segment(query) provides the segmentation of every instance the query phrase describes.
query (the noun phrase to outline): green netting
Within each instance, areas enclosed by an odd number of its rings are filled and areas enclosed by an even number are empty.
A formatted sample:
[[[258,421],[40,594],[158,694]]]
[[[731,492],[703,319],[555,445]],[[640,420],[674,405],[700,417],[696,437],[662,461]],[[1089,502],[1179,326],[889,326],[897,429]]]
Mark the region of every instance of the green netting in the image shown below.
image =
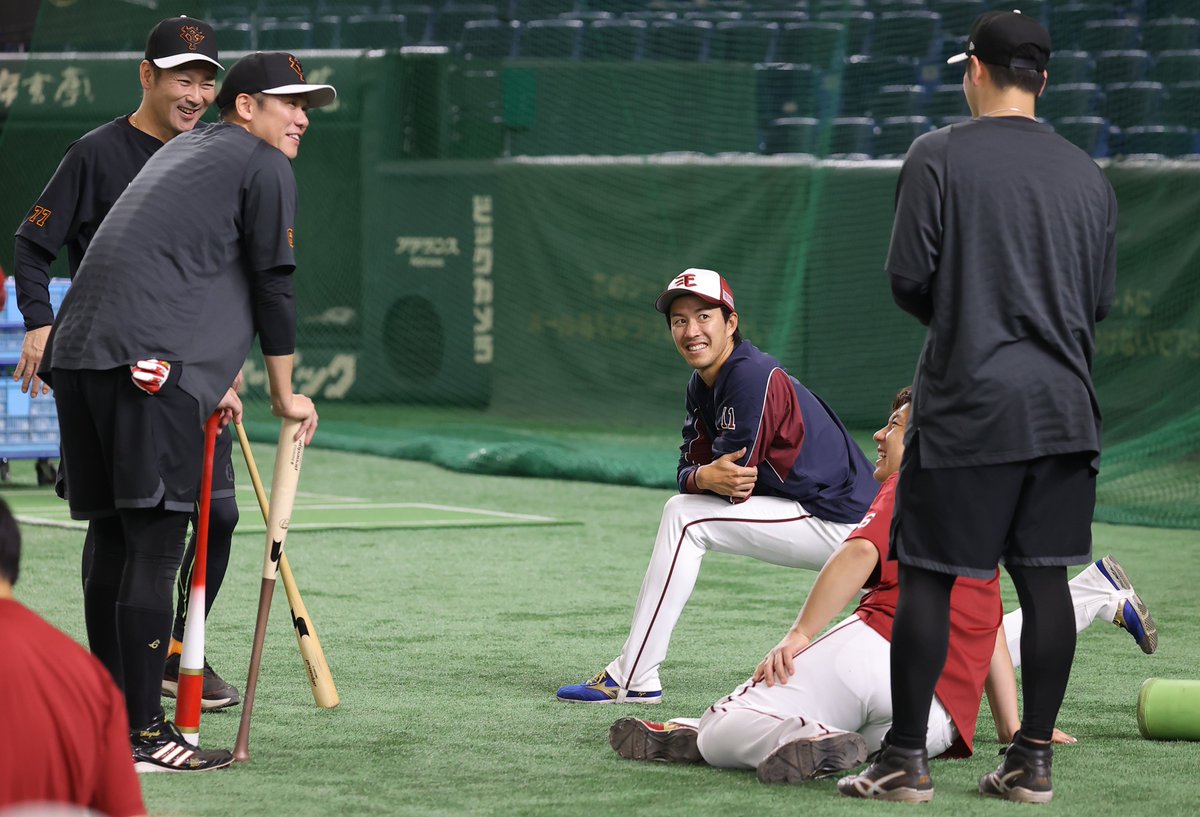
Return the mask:
[[[297,386],[317,398],[324,419],[319,444],[430,461],[462,470],[671,486],[686,371],[650,302],[666,280],[686,266],[715,267],[732,280],[746,336],[776,355],[856,428],[868,432],[881,422],[893,392],[910,379],[924,331],[892,304],[883,273],[899,159],[916,132],[969,113],[945,56],[956,49],[975,9],[960,2],[561,2],[526,0],[475,7],[475,22],[458,19],[440,2],[421,12],[409,3],[251,0],[210,8],[227,65],[248,45],[275,43],[288,20],[321,44],[382,49],[303,51],[309,78],[339,86],[339,105],[316,112],[295,166],[300,187],[297,298],[301,318]],[[1135,13],[1121,4],[1078,21],[1050,3],[1027,4],[1073,52],[1050,64],[1052,90],[1038,110],[1072,139],[1102,157],[1121,204],[1119,304],[1101,330],[1096,372],[1107,426],[1098,518],[1157,525],[1200,527],[1195,397],[1200,347],[1196,276],[1200,250],[1200,163],[1172,157],[1196,153],[1196,107],[1187,43],[1197,30],[1171,25],[1171,3]],[[130,48],[165,11],[134,2],[43,3],[31,54],[1,55],[0,224],[16,225],[73,137],[137,105],[136,52],[63,54],[63,49]],[[252,359],[247,368],[251,409],[262,418],[263,369]],[[363,22],[355,4],[393,16]],[[1121,63],[1100,56],[1108,51],[1137,52]]]

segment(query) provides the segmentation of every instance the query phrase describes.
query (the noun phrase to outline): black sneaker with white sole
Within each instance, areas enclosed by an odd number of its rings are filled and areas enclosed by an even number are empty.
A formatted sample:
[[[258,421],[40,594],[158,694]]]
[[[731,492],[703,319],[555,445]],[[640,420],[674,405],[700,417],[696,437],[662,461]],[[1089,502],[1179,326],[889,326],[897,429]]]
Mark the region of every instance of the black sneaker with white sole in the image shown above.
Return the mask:
[[[220,677],[205,660],[201,705],[202,710],[209,711],[238,705],[240,701],[240,694],[237,688]],[[177,653],[168,657],[165,666],[161,689],[163,696],[177,698],[181,656]]]
[[[1003,763],[994,771],[982,777],[979,782],[979,792],[985,796],[1025,803],[1049,803],[1053,798],[1052,779],[1052,763],[1053,749],[1050,744],[1038,745],[1029,745],[1021,741],[1018,733],[1005,752]]]
[[[225,768],[233,762],[233,755],[227,750],[202,750],[188,743],[172,722],[164,720],[161,716],[144,728],[131,730],[130,737],[135,771],[139,773],[203,771]]]
[[[610,745],[621,757],[634,760],[679,763],[703,763],[704,759],[698,749],[698,731],[695,727],[675,722],[655,722],[629,717],[617,721],[610,727]]]
[[[798,739],[780,746],[757,766],[757,777],[760,782],[770,784],[793,784],[830,776],[856,767],[864,762],[867,754],[865,742],[861,735],[853,732],[839,732],[828,735]]]

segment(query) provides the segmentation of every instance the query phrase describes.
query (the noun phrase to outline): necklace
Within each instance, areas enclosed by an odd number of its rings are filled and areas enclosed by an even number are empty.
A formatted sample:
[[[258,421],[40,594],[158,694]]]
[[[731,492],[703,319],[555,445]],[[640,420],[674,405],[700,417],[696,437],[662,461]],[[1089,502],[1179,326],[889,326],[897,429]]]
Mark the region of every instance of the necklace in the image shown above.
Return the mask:
[[[983,117],[990,116],[994,114],[1007,111],[1012,111],[1020,113],[1028,118],[1034,118],[1020,107],[1005,107],[979,115]]]

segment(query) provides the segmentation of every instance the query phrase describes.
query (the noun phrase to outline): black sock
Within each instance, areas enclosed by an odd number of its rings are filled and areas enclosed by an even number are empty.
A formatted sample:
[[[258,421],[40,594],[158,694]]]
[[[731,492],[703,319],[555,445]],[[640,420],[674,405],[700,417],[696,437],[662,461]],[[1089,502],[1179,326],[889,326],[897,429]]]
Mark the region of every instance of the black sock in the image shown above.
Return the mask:
[[[925,747],[928,719],[936,684],[945,663],[949,638],[949,598],[956,576],[904,565],[899,567],[900,587],[891,647],[891,679],[893,710],[893,724],[887,739],[889,744],[900,748],[921,749]]]
[[[125,676],[128,680],[125,691],[127,710],[131,728],[136,730],[144,727],[163,714],[160,699],[162,677],[169,644],[168,638],[171,614],[170,610],[151,610],[117,603],[117,618]]]
[[[1065,567],[1032,567],[1008,566],[1008,570],[1016,588],[1023,613],[1021,640],[1023,709],[1021,735],[1027,739],[1051,741],[1057,715],[1065,695],[1076,644],[1075,619]]]
[[[125,561],[125,544],[122,526],[118,517],[95,520],[90,524],[84,546],[84,561],[87,572],[84,584],[84,608],[86,628],[90,650],[109,671],[119,689],[124,689],[124,675],[117,629],[116,609]]]

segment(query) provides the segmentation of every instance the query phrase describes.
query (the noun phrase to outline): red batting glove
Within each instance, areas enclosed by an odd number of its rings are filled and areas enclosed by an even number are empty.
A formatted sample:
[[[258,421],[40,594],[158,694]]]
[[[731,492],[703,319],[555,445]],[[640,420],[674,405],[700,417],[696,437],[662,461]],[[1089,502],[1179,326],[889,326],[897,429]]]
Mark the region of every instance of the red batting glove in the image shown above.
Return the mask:
[[[156,359],[140,360],[130,366],[132,379],[135,386],[151,395],[157,394],[170,375],[170,362]]]

